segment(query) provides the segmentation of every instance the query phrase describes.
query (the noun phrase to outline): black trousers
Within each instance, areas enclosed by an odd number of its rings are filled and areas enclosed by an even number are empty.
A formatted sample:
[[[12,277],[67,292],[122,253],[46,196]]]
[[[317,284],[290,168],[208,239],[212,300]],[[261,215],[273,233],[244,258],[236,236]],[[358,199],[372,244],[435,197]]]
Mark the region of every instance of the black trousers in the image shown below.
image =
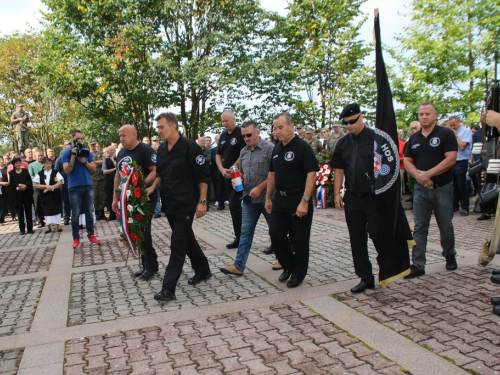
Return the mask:
[[[152,223],[152,219],[158,198],[158,193],[157,189],[154,193],[149,196],[149,201],[151,209],[151,216],[148,224],[145,231],[142,243],[144,249],[146,254],[141,256],[142,263],[144,268],[156,272],[159,268],[158,257],[155,249],[152,242],[151,227]]]
[[[174,294],[179,279],[182,271],[186,256],[190,259],[192,267],[196,274],[205,275],[210,272],[210,267],[206,257],[195,238],[192,227],[195,212],[178,212],[174,214],[165,214],[172,230],[171,245],[171,253],[163,281],[163,288]]]
[[[3,215],[0,219],[2,219],[2,223],[4,220],[7,215],[8,211],[9,212],[12,219],[16,218],[16,209],[14,205],[14,200],[13,195],[9,192],[2,191],[3,206],[2,215]],[[11,188],[8,188],[4,190],[8,190]]]
[[[70,200],[69,199],[68,184],[64,183],[62,187],[62,197],[63,213],[63,217],[64,221],[68,221],[70,220],[71,212]]]
[[[24,233],[27,226],[28,233],[29,232],[33,231],[33,227],[32,206],[33,204],[32,191],[22,194],[22,199],[18,198],[18,202],[16,203],[16,207],[18,218],[19,229],[21,233]]]
[[[369,259],[368,252],[368,233],[376,246],[378,228],[377,230],[377,212],[376,208],[375,197],[371,195],[360,197],[346,191],[344,199],[346,221],[350,237],[351,248],[355,271],[356,275],[364,281],[370,282],[374,280],[372,269],[372,265]]]
[[[113,215],[112,206],[113,199],[114,197],[114,180],[106,180],[105,183],[105,206],[110,214],[111,215]]]
[[[34,189],[34,203],[36,218],[38,218],[38,220],[40,224],[44,224],[45,223],[44,219],[43,210],[41,203],[41,201],[40,190],[36,189]]]
[[[225,187],[229,201],[229,207],[232,220],[234,233],[236,238],[240,238],[241,233],[242,219],[242,202],[241,198],[244,192],[237,192],[232,188],[232,184],[230,179],[225,179]]]
[[[309,249],[310,237],[313,214],[313,210],[312,199],[308,205],[308,212],[304,217],[300,218],[293,216],[296,212],[298,206],[302,199],[302,194],[284,197],[278,194],[276,194],[273,200],[272,212],[270,216],[270,226],[269,230],[271,238],[272,247],[278,260],[285,270],[292,270],[292,275],[302,281],[307,274],[309,259]],[[290,239],[294,246],[295,254],[291,251],[288,235],[293,233]]]

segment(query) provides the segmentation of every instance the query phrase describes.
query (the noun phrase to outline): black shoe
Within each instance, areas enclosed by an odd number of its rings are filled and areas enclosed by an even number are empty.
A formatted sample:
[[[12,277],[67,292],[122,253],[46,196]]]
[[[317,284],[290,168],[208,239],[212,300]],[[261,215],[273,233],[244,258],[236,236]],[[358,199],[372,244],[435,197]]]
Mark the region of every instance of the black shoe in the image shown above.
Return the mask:
[[[284,270],[279,277],[278,281],[283,282],[289,279],[291,275],[291,270]]]
[[[290,288],[294,288],[298,286],[302,283],[302,280],[300,280],[294,276],[293,275],[287,283],[287,287]]]
[[[84,229],[84,227],[81,223],[79,226],[79,229]]]
[[[110,214],[110,216],[105,220],[109,221],[113,221],[117,219],[116,214]]]
[[[212,273],[210,271],[208,274],[204,275],[195,274],[193,277],[188,280],[188,284],[190,285],[194,285],[198,284],[203,281],[210,279],[212,277]]]
[[[500,284],[500,275],[493,275],[492,277],[491,275],[491,280],[493,283]]]
[[[486,220],[490,220],[491,218],[491,216],[487,214],[484,214],[484,213],[479,217],[476,219],[480,221]]]
[[[153,218],[155,218],[156,219],[161,217],[161,214],[154,214]]]
[[[70,224],[69,220],[64,220],[64,225],[69,225]]]
[[[272,246],[270,246],[262,250],[263,253],[267,255],[273,254],[274,253],[274,249],[273,251]]]
[[[43,222],[37,227],[40,228],[45,227],[45,223]]]
[[[163,289],[159,292],[154,294],[154,299],[160,301],[167,301],[176,300],[176,296],[170,292],[166,290]]]
[[[216,208],[218,209],[216,210],[220,211],[225,210],[225,208],[223,205],[222,207],[220,206]]]
[[[404,202],[412,202],[412,199],[414,198],[410,197],[406,199],[405,198]]]
[[[361,282],[350,290],[353,293],[361,293],[363,292],[367,289],[374,289],[375,287],[374,281],[365,281],[361,280]]]
[[[147,268],[139,277],[139,279],[147,281],[148,280],[156,274],[157,272],[151,270],[147,270]]]
[[[421,276],[425,275],[425,270],[422,270],[413,265],[411,267],[411,273],[403,278],[406,279],[410,279]]]
[[[494,306],[499,306],[500,304],[500,297],[492,297],[491,300],[491,304]]]
[[[494,306],[493,309],[493,314],[500,316],[500,306]]]
[[[50,229],[48,230],[47,231],[46,229],[45,234],[51,233],[53,231]]]
[[[25,232],[20,232],[19,235],[25,235]]]
[[[238,248],[239,244],[239,237],[235,237],[235,238],[232,243],[227,244],[226,247],[228,249],[233,249]]]
[[[467,216],[469,215],[469,211],[464,209],[464,211],[463,209],[460,213],[460,216]]]
[[[450,271],[456,270],[458,267],[455,255],[450,255],[446,257],[446,269]]]
[[[492,271],[492,275],[500,275],[500,269],[495,269]]]
[[[144,268],[143,270],[140,270],[134,273],[133,276],[135,278],[139,277],[145,272]]]
[[[34,231],[32,230],[28,230],[27,233],[30,234],[34,234]]]

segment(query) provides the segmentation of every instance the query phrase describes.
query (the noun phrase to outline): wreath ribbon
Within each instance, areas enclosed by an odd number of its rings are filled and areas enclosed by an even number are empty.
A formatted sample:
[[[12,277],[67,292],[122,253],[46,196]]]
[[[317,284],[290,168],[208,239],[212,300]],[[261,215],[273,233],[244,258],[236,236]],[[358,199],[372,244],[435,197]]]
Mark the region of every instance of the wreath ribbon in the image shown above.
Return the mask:
[[[128,218],[127,203],[127,192],[132,176],[134,172],[134,168],[129,166],[129,174],[126,181],[122,185],[120,195],[120,223],[124,238],[125,241],[128,245],[130,252],[135,255],[138,255],[138,251],[134,246],[132,241],[129,235]]]
[[[319,209],[324,209],[328,206],[327,205],[326,188],[323,186],[319,186],[316,193],[316,197],[317,203],[316,208]]]

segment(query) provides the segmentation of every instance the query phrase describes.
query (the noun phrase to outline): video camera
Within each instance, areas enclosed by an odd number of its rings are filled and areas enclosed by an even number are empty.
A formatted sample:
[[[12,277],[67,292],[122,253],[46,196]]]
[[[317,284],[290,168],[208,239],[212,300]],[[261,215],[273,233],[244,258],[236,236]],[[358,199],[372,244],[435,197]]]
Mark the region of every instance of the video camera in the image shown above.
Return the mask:
[[[90,152],[88,149],[84,148],[82,144],[80,143],[75,139],[74,141],[73,139],[73,146],[72,153],[73,153],[77,156],[75,157],[88,157],[90,153]],[[75,151],[74,153],[73,151],[74,149]]]

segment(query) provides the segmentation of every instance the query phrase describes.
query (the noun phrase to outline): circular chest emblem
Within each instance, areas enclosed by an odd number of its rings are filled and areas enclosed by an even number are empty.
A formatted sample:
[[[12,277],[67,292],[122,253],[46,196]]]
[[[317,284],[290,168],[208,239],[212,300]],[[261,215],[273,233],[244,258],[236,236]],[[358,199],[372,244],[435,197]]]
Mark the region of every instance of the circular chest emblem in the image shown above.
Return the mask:
[[[128,164],[132,163],[133,160],[132,159],[130,156],[124,156],[119,162],[119,168],[121,172],[123,169],[123,165],[125,164],[129,165]]]
[[[205,157],[202,155],[198,155],[195,160],[198,165],[203,165],[205,162]]]
[[[152,162],[155,163],[157,162],[157,154],[152,154],[151,157]]]
[[[294,153],[291,151],[289,151],[285,153],[284,158],[287,161],[292,161],[294,158]]]
[[[435,147],[437,147],[440,143],[440,139],[437,137],[435,137],[430,140],[430,146]]]
[[[232,145],[236,145],[237,141],[237,139],[236,138],[232,138],[230,141],[231,146]]]

